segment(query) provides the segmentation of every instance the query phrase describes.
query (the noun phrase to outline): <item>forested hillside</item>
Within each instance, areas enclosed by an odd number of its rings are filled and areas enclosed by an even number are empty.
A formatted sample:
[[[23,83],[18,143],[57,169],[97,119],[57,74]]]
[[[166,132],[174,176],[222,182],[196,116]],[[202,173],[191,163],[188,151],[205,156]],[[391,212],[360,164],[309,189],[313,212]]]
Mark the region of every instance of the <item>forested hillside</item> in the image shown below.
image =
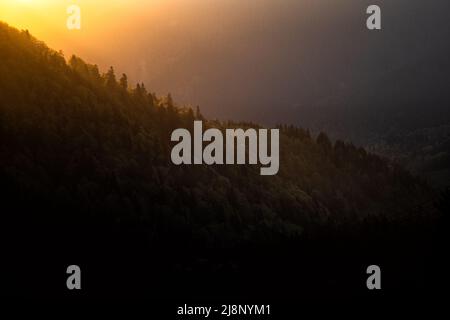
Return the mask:
[[[436,194],[427,185],[404,170],[353,145],[339,141],[332,144],[324,132],[315,138],[305,129],[281,126],[280,157],[280,173],[274,177],[262,177],[255,166],[175,166],[170,163],[170,134],[176,127],[192,128],[194,119],[203,119],[207,126],[221,128],[257,126],[250,123],[233,123],[204,120],[199,109],[177,105],[170,95],[158,96],[141,84],[135,86],[128,83],[126,75],[116,75],[113,68],[103,74],[98,68],[75,56],[67,59],[30,35],[27,31],[20,31],[0,23],[0,183],[2,198],[2,220],[6,221],[5,228],[25,245],[30,233],[35,241],[51,233],[51,243],[67,240],[68,235],[85,236],[82,248],[97,245],[85,239],[105,241],[109,238],[88,236],[105,228],[132,230],[133,238],[126,240],[127,245],[138,245],[144,256],[146,247],[162,243],[168,248],[200,244],[206,248],[229,248],[240,245],[255,245],[305,237],[314,238],[317,230],[361,232],[366,225],[398,225],[431,220],[439,214],[433,206]]]
[[[387,132],[368,146],[374,152],[385,156],[400,164],[412,172],[422,176],[434,186],[442,189],[449,186],[450,178],[450,124],[444,126],[434,127],[411,131],[391,130]]]

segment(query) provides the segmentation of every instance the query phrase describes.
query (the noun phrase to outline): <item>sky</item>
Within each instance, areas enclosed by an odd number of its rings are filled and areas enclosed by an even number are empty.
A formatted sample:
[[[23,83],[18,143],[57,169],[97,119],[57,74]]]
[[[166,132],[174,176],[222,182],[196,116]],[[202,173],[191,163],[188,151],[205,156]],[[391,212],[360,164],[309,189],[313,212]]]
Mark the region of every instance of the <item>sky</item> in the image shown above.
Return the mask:
[[[66,56],[75,53],[87,61],[98,64],[103,70],[113,65],[118,73],[126,72],[132,81],[145,82],[148,89],[160,95],[172,93],[176,101],[194,106],[199,105],[206,116],[220,119],[253,120],[264,124],[287,123],[347,132],[371,126],[376,130],[385,130],[384,122],[391,126],[404,122],[409,126],[426,126],[449,120],[449,41],[448,14],[450,7],[449,0],[381,0],[90,0],[0,0],[0,19],[16,27],[26,29],[53,48],[64,52]],[[382,10],[382,31],[369,31],[366,27],[366,7],[371,4],[378,4]],[[78,31],[70,31],[66,29],[67,7],[71,4],[80,5],[82,15],[82,28]]]

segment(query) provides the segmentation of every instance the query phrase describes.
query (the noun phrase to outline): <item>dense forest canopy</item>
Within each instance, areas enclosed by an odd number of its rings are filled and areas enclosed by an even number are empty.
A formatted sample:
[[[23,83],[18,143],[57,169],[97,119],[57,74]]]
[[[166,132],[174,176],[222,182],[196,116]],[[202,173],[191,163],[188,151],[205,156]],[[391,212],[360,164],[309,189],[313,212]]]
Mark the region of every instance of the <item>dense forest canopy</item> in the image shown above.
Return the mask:
[[[308,298],[313,294],[323,298],[323,288],[350,288],[360,290],[360,274],[373,260],[389,265],[390,273],[401,268],[401,276],[393,285],[404,286],[405,292],[422,285],[420,275],[429,256],[437,243],[443,243],[442,213],[448,210],[448,193],[441,198],[426,183],[394,164],[350,143],[331,140],[325,132],[313,136],[309,130],[280,124],[280,170],[276,176],[260,176],[258,166],[244,165],[216,166],[175,166],[170,159],[172,131],[177,128],[192,130],[194,121],[201,120],[206,128],[260,128],[258,124],[204,119],[199,107],[179,106],[170,95],[157,96],[142,83],[131,85],[126,74],[118,75],[112,67],[105,72],[74,55],[68,59],[31,35],[0,23],[0,147],[1,241],[6,277],[4,287],[20,296],[31,291],[41,295],[43,290],[52,295],[61,290],[60,273],[75,261],[88,271],[88,292],[112,295],[149,294],[157,297],[221,295],[227,292],[233,297],[250,293],[252,297],[291,297],[289,287],[298,295],[300,287]],[[31,265],[40,276],[30,284],[27,274]],[[441,280],[433,268],[442,264],[433,255],[429,269]]]
[[[194,119],[203,119],[210,128],[257,127],[250,123],[236,123],[204,120],[198,107],[194,109],[176,105],[170,94],[159,98],[142,84],[130,87],[126,75],[116,75],[112,67],[103,74],[94,66],[73,55],[67,62],[62,53],[52,50],[25,31],[19,31],[1,23],[0,28],[0,135],[1,184],[7,203],[14,211],[21,206],[44,209],[60,219],[62,215],[79,219],[129,220],[142,223],[156,234],[174,230],[213,242],[225,243],[254,239],[266,234],[298,235],[315,225],[329,224],[334,226],[359,224],[369,219],[392,221],[415,219],[433,213],[427,210],[435,194],[427,185],[400,168],[351,144],[337,141],[333,144],[324,132],[313,138],[308,130],[281,125],[280,158],[280,173],[274,178],[260,177],[257,168],[251,166],[195,167],[173,166],[170,161],[170,132],[181,127],[192,129]]]

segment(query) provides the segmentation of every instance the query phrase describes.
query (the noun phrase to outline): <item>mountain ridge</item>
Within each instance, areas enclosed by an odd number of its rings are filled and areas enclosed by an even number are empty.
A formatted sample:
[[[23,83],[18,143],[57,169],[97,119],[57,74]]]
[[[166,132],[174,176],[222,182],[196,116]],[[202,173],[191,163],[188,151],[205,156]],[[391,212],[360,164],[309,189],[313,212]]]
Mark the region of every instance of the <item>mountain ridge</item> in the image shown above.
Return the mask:
[[[33,156],[40,168],[48,171],[47,182],[55,179],[53,187],[58,189],[57,179],[64,184],[65,179],[75,179],[64,187],[75,190],[83,180],[76,180],[70,170],[75,170],[79,175],[97,179],[114,179],[118,185],[117,171],[126,168],[125,178],[136,184],[136,191],[155,180],[166,181],[195,173],[208,177],[210,171],[220,178],[215,182],[227,192],[219,197],[236,191],[247,200],[253,221],[259,214],[277,222],[281,211],[295,211],[303,206],[314,206],[318,212],[305,214],[311,221],[334,215],[344,221],[355,215],[356,219],[370,217],[371,206],[363,204],[380,201],[398,201],[386,192],[373,187],[376,180],[381,186],[386,180],[392,189],[403,193],[402,188],[407,187],[409,193],[416,188],[424,194],[432,194],[424,184],[404,171],[365,151],[350,144],[339,141],[332,144],[323,132],[315,141],[305,129],[282,126],[280,175],[272,180],[263,180],[252,176],[254,168],[246,166],[207,169],[179,167],[169,165],[170,132],[179,126],[191,129],[195,118],[204,118],[199,111],[195,112],[191,108],[177,107],[170,96],[160,98],[148,92],[142,83],[133,88],[128,88],[125,75],[118,81],[112,68],[102,75],[96,66],[87,64],[75,56],[66,64],[64,57],[33,38],[26,32],[19,32],[2,25],[0,53],[4,62],[0,72],[9,75],[9,79],[2,77],[2,114],[2,132],[11,138],[5,141],[9,147],[28,146],[21,155],[26,158]],[[266,193],[258,188],[275,191],[277,182],[283,184],[283,192],[278,194],[275,207],[237,187],[242,184],[252,187],[253,192],[261,196]],[[226,126],[237,127],[241,124],[214,122],[205,120],[207,126],[215,126],[222,129]],[[340,196],[348,194],[362,210],[352,209]],[[196,194],[179,188],[178,185],[176,194],[183,194],[183,202]],[[359,193],[338,180],[347,180],[358,185]],[[423,196],[404,194],[414,203]],[[9,47],[10,43],[22,45],[13,54]],[[250,179],[245,183],[237,177],[239,171]],[[299,219],[298,214],[293,214],[287,226]],[[51,169],[44,163],[44,159],[55,163]],[[330,208],[333,201],[339,203],[340,209]],[[145,179],[137,175],[140,169],[147,174]],[[112,188],[107,185],[98,185],[99,190]],[[51,158],[52,148],[58,149],[55,156]],[[385,218],[396,220],[396,215],[391,214]],[[411,182],[408,186],[402,186],[402,180]],[[83,160],[88,170],[81,171]],[[16,43],[9,41],[9,37],[18,39]],[[201,192],[209,193],[197,184]],[[283,197],[291,200],[283,204]],[[97,172],[101,176],[96,177],[96,170],[109,172]],[[252,183],[263,183],[260,188]],[[257,210],[250,209],[256,202]],[[6,161],[6,167],[15,165]],[[58,162],[58,157],[64,159],[63,163]],[[141,201],[138,196],[132,202]],[[165,171],[172,172],[170,178]],[[147,210],[140,207],[138,212]],[[145,207],[152,204],[147,201]],[[287,210],[281,210],[287,204]],[[242,124],[247,127],[253,124]]]
[[[316,298],[349,299],[361,292],[361,276],[368,264],[378,260],[391,273],[408,262],[389,287],[415,293],[420,281],[412,281],[427,268],[437,278],[440,274],[423,262],[435,248],[434,239],[441,211],[434,205],[438,196],[429,186],[400,167],[349,143],[338,141],[332,143],[324,132],[313,138],[308,130],[280,124],[280,170],[277,176],[263,177],[255,166],[174,166],[170,160],[170,133],[177,128],[192,130],[194,120],[202,120],[205,126],[221,129],[259,127],[252,123],[225,122],[205,119],[200,110],[176,105],[171,95],[159,97],[149,92],[143,84],[129,87],[126,74],[117,79],[113,67],[105,72],[75,56],[66,61],[62,54],[50,49],[25,31],[19,31],[0,22],[0,180],[2,203],[0,242],[4,244],[2,274],[9,275],[1,288],[8,295],[74,297],[65,288],[65,269],[75,261],[83,269],[83,297],[122,297],[149,296],[155,299],[197,297],[208,299],[230,297],[272,299],[299,297],[309,299]],[[31,284],[27,276],[31,267],[36,275]]]

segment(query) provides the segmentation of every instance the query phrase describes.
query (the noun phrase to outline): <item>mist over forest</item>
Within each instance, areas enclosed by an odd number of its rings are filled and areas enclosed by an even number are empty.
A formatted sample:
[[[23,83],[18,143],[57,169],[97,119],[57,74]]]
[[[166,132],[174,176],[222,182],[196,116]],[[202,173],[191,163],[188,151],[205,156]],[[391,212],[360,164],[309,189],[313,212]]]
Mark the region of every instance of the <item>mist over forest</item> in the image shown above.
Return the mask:
[[[450,4],[444,0],[424,1],[377,1],[382,8],[382,31],[370,32],[365,25],[365,9],[373,2],[354,0],[332,1],[321,0],[309,1],[233,1],[169,1],[158,4],[148,16],[143,13],[132,26],[119,18],[113,28],[114,37],[106,37],[97,50],[95,59],[100,56],[105,68],[114,65],[120,70],[126,70],[132,80],[145,82],[154,91],[160,94],[171,92],[178,102],[201,106],[207,116],[212,118],[259,121],[266,124],[287,123],[326,130],[341,138],[363,139],[392,128],[415,129],[445,124],[450,120],[449,103],[449,61],[450,47],[448,43],[450,32],[446,25]]]
[[[63,50],[66,55],[77,54],[105,69],[113,65],[119,72],[127,72],[131,82],[144,82],[152,92],[163,95],[170,92],[179,103],[201,106],[205,115],[211,118],[256,121],[269,125],[287,123],[329,132],[333,137],[359,142],[365,145],[380,134],[388,130],[413,130],[447,124],[450,120],[449,103],[449,44],[450,30],[446,26],[450,4],[445,0],[422,1],[418,0],[376,1],[382,9],[382,31],[372,32],[366,29],[366,8],[373,2],[366,0],[282,0],[211,1],[205,0],[131,1],[97,1],[95,6],[87,1],[81,0],[80,5],[83,11],[83,26],[80,32],[64,31],[66,17],[64,3],[52,3],[52,14],[57,20],[33,26],[33,33],[54,48]]]

